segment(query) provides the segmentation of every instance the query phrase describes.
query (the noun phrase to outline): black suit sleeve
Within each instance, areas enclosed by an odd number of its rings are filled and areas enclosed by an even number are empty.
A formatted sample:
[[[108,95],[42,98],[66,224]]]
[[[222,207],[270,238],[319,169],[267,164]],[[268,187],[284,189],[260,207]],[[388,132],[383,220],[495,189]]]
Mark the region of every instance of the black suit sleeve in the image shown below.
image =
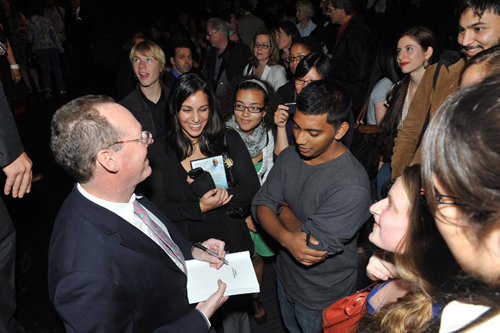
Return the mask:
[[[333,54],[333,59],[332,63],[333,67],[333,71],[335,80],[343,82],[355,83],[360,81],[364,78],[365,72],[365,64],[368,56],[370,45],[370,32],[362,27],[355,26],[351,27],[348,27],[339,41],[339,44]],[[351,24],[355,24],[354,20]]]
[[[135,324],[133,315],[123,315],[133,313],[132,309],[133,305],[128,298],[126,292],[111,280],[103,276],[93,273],[73,272],[64,277],[59,282],[54,297],[54,305],[60,317],[64,319],[64,325],[67,332],[134,332],[140,329]],[[153,332],[208,332],[207,324],[201,313],[194,309],[174,322],[158,328]]]
[[[24,148],[18,133],[16,125],[11,111],[4,93],[2,85],[0,81],[0,167],[3,168],[11,163],[21,155],[24,150]]]

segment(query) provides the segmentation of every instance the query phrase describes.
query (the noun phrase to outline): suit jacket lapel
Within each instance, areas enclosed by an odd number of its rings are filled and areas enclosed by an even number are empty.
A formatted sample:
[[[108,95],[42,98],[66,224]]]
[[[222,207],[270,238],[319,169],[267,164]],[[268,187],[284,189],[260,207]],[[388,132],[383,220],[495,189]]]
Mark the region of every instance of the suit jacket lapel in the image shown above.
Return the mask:
[[[119,226],[120,240],[120,244],[140,253],[153,259],[157,260],[163,264],[175,270],[181,274],[184,274],[163,249],[148,237],[135,227],[123,219],[120,219]]]
[[[163,249],[158,246],[155,242],[135,227],[114,213],[92,202],[83,196],[78,190],[75,184],[71,196],[75,202],[75,206],[79,208],[85,217],[100,228],[108,235],[119,233],[120,237],[120,244],[151,258],[154,259],[184,275],[184,274],[166,253]]]

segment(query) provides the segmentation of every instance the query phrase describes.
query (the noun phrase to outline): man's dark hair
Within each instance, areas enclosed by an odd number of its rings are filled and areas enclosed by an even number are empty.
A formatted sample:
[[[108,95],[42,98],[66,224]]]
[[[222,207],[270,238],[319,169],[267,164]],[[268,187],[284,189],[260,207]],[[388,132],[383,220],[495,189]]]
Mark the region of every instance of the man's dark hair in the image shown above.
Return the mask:
[[[456,11],[458,15],[462,15],[464,12],[470,8],[472,8],[475,15],[481,18],[485,11],[491,10],[495,14],[500,16],[500,1],[496,0],[459,0],[457,4]]]
[[[342,87],[331,81],[325,80],[313,81],[305,87],[298,96],[297,103],[297,109],[304,114],[309,115],[320,115],[327,114],[327,123],[333,125],[336,131],[343,122],[348,122],[351,108],[351,99],[347,92]]]
[[[342,9],[344,10],[346,15],[350,15],[356,12],[357,6],[357,0],[331,0],[329,1],[331,5],[332,6],[337,9]]]
[[[171,46],[170,53],[169,57],[171,57],[175,58],[176,54],[176,49],[181,48],[186,48],[190,49],[192,54],[193,54],[193,51],[189,42],[182,38],[179,38],[174,40]]]

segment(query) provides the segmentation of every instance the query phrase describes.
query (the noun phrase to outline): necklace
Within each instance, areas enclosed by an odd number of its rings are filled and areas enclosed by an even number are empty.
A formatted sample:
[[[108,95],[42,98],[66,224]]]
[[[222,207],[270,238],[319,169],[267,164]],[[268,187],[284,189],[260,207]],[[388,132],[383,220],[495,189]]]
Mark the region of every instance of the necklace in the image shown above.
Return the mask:
[[[390,294],[398,287],[396,282],[394,281],[393,285],[394,285],[386,294],[382,299],[381,301],[379,297],[379,293],[378,291],[376,295],[377,297],[377,301],[378,299],[379,303],[376,309],[375,308],[375,312],[379,312],[378,311],[384,304],[385,306],[385,301]]]

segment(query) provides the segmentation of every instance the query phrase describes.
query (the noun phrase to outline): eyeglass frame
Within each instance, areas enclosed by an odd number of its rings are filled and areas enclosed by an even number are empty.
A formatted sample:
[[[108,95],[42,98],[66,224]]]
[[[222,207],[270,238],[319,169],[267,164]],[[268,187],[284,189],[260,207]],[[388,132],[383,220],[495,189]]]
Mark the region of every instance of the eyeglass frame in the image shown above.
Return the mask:
[[[445,195],[441,194],[435,189],[434,188],[434,193],[436,200],[436,204],[439,205],[445,205],[464,206],[469,206],[468,204],[461,202],[461,199],[457,197],[453,196]],[[450,202],[446,202],[441,199],[449,199],[452,201]]]
[[[327,5],[327,9],[326,13],[328,14],[337,9],[338,8],[333,7],[335,8],[328,8],[328,7]]]
[[[206,36],[212,37],[212,33],[213,34],[219,31],[218,29],[215,29],[210,32],[206,34],[208,35]]]
[[[152,133],[148,131],[142,131],[141,134],[141,138],[137,139],[124,140],[115,142],[111,144],[106,148],[108,148],[112,146],[117,144],[121,144],[131,142],[139,142],[143,143],[146,147],[149,147],[154,141],[153,136],[152,138]]]
[[[254,43],[253,46],[253,48],[257,49],[260,48],[264,49],[268,49],[272,46],[271,45],[265,44]]]
[[[295,59],[299,59],[299,61],[300,61],[306,57],[305,55],[301,55],[299,56],[292,57],[290,56],[285,58],[285,61],[288,63],[295,62]]]
[[[253,106],[246,106],[241,104],[237,104],[235,103],[233,107],[233,110],[239,112],[243,112],[246,110],[251,113],[254,114],[259,114],[263,112],[267,107],[266,106],[259,108],[261,107]],[[252,111],[251,112],[250,108],[255,108],[259,110],[258,112]],[[241,110],[239,110],[235,107],[240,106],[244,108]]]
[[[301,86],[306,86],[311,83],[319,80],[307,80],[297,79],[296,78],[295,83]]]

